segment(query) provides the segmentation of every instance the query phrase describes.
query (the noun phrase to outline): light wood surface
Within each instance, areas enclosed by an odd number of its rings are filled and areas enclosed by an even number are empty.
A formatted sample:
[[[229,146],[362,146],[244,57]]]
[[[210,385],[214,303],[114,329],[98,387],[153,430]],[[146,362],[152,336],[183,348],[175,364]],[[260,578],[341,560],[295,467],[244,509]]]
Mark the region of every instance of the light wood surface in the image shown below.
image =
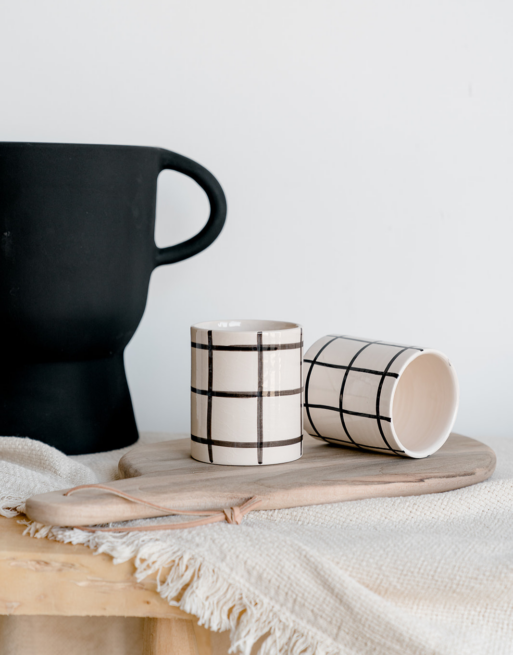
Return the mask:
[[[172,607],[156,592],[156,579],[148,576],[142,583],[135,580],[135,566],[133,560],[115,565],[108,554],[94,555],[90,549],[81,545],[64,544],[46,539],[37,539],[22,535],[24,528],[17,520],[0,517],[0,614],[82,616],[121,616],[173,618],[190,620],[191,616],[176,607]]]
[[[190,459],[190,441],[184,439],[137,446],[120,460],[120,473],[124,478],[108,485],[132,495],[169,508],[180,509],[220,509],[238,505],[254,495],[263,500],[258,509],[277,509],[376,497],[416,495],[446,491],[475,484],[488,478],[494,471],[496,460],[493,450],[479,441],[459,435],[453,434],[438,452],[426,459],[409,459],[332,446],[306,436],[302,460],[272,466],[238,467],[218,466],[201,463]],[[72,496],[64,496],[62,491],[33,496],[27,503],[27,514],[32,519],[51,525],[87,525],[162,515],[159,511],[139,505],[98,490],[88,490]]]
[[[35,539],[22,535],[24,528],[17,520],[0,517],[0,615],[95,616],[152,617],[146,618],[143,655],[212,655],[210,632],[197,624],[196,618],[169,604],[156,592],[156,580],[152,576],[139,583],[134,579],[135,567],[133,561],[114,565],[111,557],[105,554],[96,555],[87,547],[60,543],[46,539]]]
[[[173,619],[154,619],[148,618],[145,622],[143,641],[143,655],[209,655],[211,651],[208,631],[189,620]]]

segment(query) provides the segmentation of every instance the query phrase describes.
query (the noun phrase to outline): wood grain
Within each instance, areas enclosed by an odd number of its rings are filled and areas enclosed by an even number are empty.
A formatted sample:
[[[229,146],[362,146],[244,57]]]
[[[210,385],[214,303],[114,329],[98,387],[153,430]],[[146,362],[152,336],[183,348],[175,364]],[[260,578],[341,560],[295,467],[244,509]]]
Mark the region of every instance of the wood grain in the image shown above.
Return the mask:
[[[0,517],[0,614],[78,616],[120,616],[172,618],[192,620],[190,615],[171,605],[158,594],[155,576],[149,576],[140,583],[134,578],[135,566],[133,560],[114,565],[111,557],[105,553],[96,555],[86,546],[65,544],[45,539],[35,539],[23,535],[24,526],[20,525],[17,520]]]
[[[144,655],[212,655],[210,632],[198,624],[197,618],[171,605],[158,594],[155,576],[150,576],[140,583],[134,579],[135,567],[133,560],[114,565],[111,557],[105,554],[96,555],[86,546],[65,544],[45,539],[34,539],[22,535],[24,528],[17,520],[0,517],[0,615],[105,616],[146,617],[144,640]]]
[[[211,655],[211,650],[208,631],[196,625],[191,620],[147,618],[145,622],[143,641],[143,655]],[[198,629],[203,631],[199,639],[197,633]]]
[[[176,509],[220,509],[241,504],[252,495],[262,499],[261,509],[277,509],[377,497],[417,495],[447,491],[475,484],[488,478],[495,469],[496,457],[492,449],[478,441],[461,435],[452,434],[444,446],[436,454],[424,459],[410,459],[330,446],[305,435],[303,459],[288,463],[271,466],[239,467],[218,466],[201,463],[190,458],[190,441],[184,439],[137,446],[120,460],[119,470],[123,478],[110,485],[130,494],[163,506]],[[27,516],[46,524],[76,526],[163,515],[159,512],[97,490],[89,490],[66,498],[61,491],[33,496],[27,503]]]

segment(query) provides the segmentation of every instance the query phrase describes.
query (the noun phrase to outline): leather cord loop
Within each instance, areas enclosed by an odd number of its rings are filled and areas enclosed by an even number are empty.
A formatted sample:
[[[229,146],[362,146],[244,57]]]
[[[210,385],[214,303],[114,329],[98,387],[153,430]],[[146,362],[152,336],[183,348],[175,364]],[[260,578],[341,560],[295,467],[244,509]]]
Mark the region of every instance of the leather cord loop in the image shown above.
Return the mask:
[[[261,504],[262,500],[255,496],[245,501],[242,505],[220,510],[177,510],[158,505],[144,500],[103,484],[89,484],[75,487],[65,492],[63,496],[69,496],[83,490],[96,489],[108,492],[131,502],[143,505],[162,512],[166,515],[172,514],[179,515],[194,515],[204,517],[191,521],[185,521],[178,523],[143,526],[132,526],[108,528],[100,528],[85,526],[73,526],[79,529],[90,532],[124,532],[169,530],[190,528],[225,521],[230,524],[239,525],[242,521],[245,515]]]

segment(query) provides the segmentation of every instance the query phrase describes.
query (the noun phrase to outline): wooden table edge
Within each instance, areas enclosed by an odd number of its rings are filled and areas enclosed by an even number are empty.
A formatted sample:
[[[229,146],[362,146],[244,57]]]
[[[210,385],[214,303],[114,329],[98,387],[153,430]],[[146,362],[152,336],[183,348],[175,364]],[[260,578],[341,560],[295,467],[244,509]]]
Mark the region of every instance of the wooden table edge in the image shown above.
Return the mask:
[[[24,526],[18,522],[21,517],[8,518],[0,517],[0,615],[47,616],[109,616],[145,618],[143,655],[211,655],[210,632],[198,624],[198,618],[171,605],[159,595],[155,576],[150,576],[139,583],[135,578],[135,565],[133,559],[116,565],[108,554],[95,554],[86,546],[66,544],[46,539],[39,539],[23,536]]]

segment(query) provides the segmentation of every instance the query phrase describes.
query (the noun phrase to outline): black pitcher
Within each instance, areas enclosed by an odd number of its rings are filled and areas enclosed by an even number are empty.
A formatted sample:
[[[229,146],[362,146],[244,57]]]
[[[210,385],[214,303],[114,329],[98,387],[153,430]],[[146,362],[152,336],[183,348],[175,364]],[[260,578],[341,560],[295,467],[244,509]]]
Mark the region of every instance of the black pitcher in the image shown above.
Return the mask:
[[[37,439],[70,454],[104,451],[131,445],[138,434],[124,369],[123,352],[143,316],[151,273],[156,266],[181,261],[203,250],[218,237],[226,217],[226,199],[218,182],[204,167],[185,157],[160,148],[121,146],[24,143],[0,143],[0,341],[2,352],[0,363],[0,436],[25,436]],[[162,169],[176,170],[194,179],[206,192],[212,209],[207,224],[196,236],[180,244],[160,249],[154,240],[157,177]]]

